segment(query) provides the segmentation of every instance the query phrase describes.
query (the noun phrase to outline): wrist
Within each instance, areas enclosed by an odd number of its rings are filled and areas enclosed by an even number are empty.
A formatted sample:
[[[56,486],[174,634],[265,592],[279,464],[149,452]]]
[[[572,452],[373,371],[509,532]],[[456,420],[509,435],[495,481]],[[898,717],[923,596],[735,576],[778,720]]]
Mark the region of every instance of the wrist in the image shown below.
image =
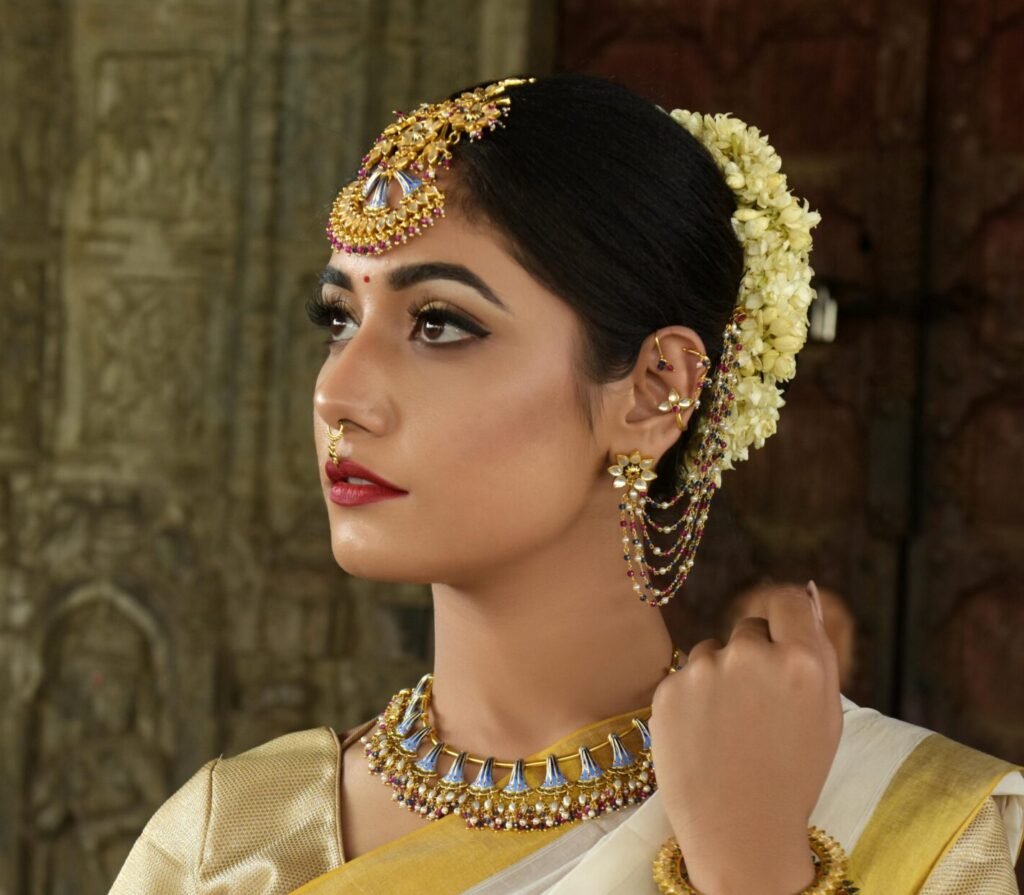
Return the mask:
[[[703,895],[749,895],[752,891],[762,895],[797,895],[813,885],[816,878],[816,870],[805,831],[798,839],[769,845],[763,840],[750,847],[741,841],[730,842],[727,852],[690,850],[685,853],[685,862],[691,886]]]
[[[652,870],[658,890],[666,895],[762,895],[858,895],[860,889],[845,876],[849,861],[841,844],[821,829],[810,826],[805,841],[813,857],[801,848],[802,856],[788,854],[794,846],[789,838],[772,841],[779,850],[776,861],[758,857],[764,854],[765,839],[759,838],[750,849],[741,835],[734,834],[726,844],[711,842],[711,850],[693,845],[693,854],[684,859],[679,842],[674,835],[663,844],[654,860]],[[726,847],[729,853],[721,854],[721,847]]]

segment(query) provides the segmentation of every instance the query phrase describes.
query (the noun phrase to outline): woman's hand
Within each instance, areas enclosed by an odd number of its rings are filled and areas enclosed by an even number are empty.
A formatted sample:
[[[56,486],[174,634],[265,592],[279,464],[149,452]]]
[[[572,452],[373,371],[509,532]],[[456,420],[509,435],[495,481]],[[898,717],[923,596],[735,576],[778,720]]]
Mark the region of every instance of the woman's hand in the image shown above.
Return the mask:
[[[809,885],[815,878],[808,839],[809,817],[819,797],[843,732],[837,658],[822,623],[817,589],[810,582],[807,590],[785,585],[766,593],[758,615],[738,620],[725,647],[715,638],[695,644],[679,672],[668,675],[654,692],[650,725],[658,789],[685,861],[692,885],[705,895],[729,895],[738,891],[790,895]]]

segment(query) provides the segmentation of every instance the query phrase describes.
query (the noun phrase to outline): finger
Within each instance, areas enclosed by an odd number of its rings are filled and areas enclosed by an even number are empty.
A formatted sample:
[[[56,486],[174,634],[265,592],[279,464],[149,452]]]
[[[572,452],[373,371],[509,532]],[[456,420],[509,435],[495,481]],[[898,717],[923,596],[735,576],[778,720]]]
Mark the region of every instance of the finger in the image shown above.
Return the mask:
[[[753,641],[761,643],[767,643],[771,642],[768,620],[762,617],[746,617],[737,621],[732,630],[729,640],[730,644],[740,641]]]
[[[688,655],[688,659],[687,664],[691,664],[702,657],[709,658],[722,649],[722,644],[718,639],[710,638],[699,642],[693,646]]]
[[[786,643],[801,643],[810,648],[818,649],[824,633],[823,625],[819,620],[809,593],[804,588],[789,587],[779,588],[767,604],[767,616],[770,636],[773,642]]]
[[[808,581],[807,590],[812,599],[817,616],[820,621],[824,622],[823,613],[820,595],[816,584],[813,579]]]

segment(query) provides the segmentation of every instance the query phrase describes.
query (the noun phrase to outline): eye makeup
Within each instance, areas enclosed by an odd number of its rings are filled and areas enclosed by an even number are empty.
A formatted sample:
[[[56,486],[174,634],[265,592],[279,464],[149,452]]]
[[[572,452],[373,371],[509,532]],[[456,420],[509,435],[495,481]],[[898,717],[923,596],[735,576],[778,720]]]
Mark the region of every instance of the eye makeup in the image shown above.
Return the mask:
[[[439,347],[446,347],[467,342],[475,338],[484,339],[491,334],[473,320],[461,313],[448,301],[427,298],[418,300],[409,305],[408,314],[414,324],[412,339],[419,332],[426,333],[431,326],[434,332],[455,329],[465,334],[464,338],[448,339],[420,338],[426,344]],[[329,336],[324,342],[329,345],[344,343],[351,339],[340,338],[345,327],[355,320],[350,303],[344,298],[326,298],[318,291],[306,304],[307,315],[314,325],[329,330]]]

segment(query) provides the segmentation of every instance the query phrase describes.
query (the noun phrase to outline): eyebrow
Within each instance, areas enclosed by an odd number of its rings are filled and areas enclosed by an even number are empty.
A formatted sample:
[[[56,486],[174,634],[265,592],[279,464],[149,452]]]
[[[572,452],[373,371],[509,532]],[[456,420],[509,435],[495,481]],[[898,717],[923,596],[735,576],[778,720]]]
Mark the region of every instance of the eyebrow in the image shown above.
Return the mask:
[[[431,280],[449,280],[469,286],[479,293],[484,299],[505,311],[511,313],[510,309],[480,277],[463,265],[443,262],[430,262],[402,266],[391,270],[387,277],[390,288],[397,291]],[[331,285],[353,292],[352,280],[349,275],[337,268],[328,265],[322,272],[319,279],[320,285]]]

